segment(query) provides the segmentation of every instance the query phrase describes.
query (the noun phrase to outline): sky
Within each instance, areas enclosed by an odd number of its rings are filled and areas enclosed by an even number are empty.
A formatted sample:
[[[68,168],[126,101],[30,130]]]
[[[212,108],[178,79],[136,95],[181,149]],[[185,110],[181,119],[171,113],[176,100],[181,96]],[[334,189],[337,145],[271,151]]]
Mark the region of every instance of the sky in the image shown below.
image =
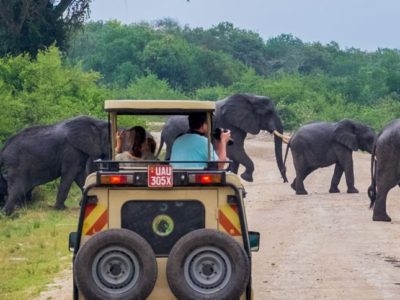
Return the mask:
[[[266,41],[281,34],[291,34],[299,38],[304,42],[319,42],[325,45],[332,41],[337,42],[341,49],[355,48],[366,51],[375,51],[379,48],[395,48],[400,49],[400,38],[399,34],[400,24],[400,0],[239,0],[178,0],[92,0],[90,20],[117,20],[127,24],[145,21],[149,22],[166,18],[171,18],[175,20],[182,26],[187,25],[191,28],[200,27],[208,29],[222,22],[229,22],[238,28],[252,31],[257,33]]]

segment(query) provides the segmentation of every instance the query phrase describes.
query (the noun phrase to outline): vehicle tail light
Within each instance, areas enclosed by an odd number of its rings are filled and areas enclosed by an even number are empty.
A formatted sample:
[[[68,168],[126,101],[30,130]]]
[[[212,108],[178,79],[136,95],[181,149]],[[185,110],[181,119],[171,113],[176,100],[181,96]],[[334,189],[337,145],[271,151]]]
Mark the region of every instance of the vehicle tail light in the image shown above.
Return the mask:
[[[101,175],[100,178],[100,182],[101,184],[110,185],[117,185],[132,184],[133,182],[133,176],[131,175]]]
[[[201,184],[204,185],[211,184],[222,183],[222,174],[202,173],[203,174],[190,174],[188,175],[188,179],[189,183]]]

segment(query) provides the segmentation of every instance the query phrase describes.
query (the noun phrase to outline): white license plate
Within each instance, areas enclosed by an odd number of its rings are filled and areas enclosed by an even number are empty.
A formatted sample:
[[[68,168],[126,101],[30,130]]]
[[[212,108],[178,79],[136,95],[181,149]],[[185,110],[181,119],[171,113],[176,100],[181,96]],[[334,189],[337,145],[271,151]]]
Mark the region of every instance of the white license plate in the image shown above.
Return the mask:
[[[168,165],[151,165],[149,166],[148,167],[148,187],[155,188],[162,188],[173,187],[173,170],[172,166]]]

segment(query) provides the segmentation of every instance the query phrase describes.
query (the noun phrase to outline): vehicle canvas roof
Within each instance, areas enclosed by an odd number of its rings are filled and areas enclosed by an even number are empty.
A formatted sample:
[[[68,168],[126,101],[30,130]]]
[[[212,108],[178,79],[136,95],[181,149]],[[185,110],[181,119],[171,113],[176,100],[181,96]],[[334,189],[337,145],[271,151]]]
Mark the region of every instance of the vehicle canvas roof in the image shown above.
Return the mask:
[[[174,114],[187,114],[191,112],[213,112],[215,109],[215,102],[211,101],[189,100],[106,100],[104,108],[106,112],[115,112],[118,114]]]

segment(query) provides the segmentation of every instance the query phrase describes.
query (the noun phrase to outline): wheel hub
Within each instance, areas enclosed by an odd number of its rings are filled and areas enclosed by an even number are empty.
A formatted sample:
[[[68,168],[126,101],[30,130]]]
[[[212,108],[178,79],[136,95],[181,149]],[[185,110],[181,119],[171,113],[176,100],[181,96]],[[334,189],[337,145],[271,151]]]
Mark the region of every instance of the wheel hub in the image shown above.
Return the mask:
[[[139,275],[139,261],[134,253],[122,247],[111,246],[104,249],[95,256],[92,267],[92,275],[95,282],[100,288],[109,293],[114,294],[118,294],[128,290],[134,286],[137,283]]]
[[[205,274],[207,276],[209,276],[214,273],[214,270],[212,264],[204,264],[202,270],[204,275]]]
[[[110,273],[115,276],[117,276],[121,274],[121,271],[123,274],[121,266],[118,262],[117,264],[111,264],[110,269]]]
[[[184,265],[184,273],[186,281],[192,289],[204,294],[211,294],[225,287],[229,281],[232,274],[232,266],[230,261],[224,251],[216,247],[208,246],[210,247],[202,247],[194,250],[186,259]]]

